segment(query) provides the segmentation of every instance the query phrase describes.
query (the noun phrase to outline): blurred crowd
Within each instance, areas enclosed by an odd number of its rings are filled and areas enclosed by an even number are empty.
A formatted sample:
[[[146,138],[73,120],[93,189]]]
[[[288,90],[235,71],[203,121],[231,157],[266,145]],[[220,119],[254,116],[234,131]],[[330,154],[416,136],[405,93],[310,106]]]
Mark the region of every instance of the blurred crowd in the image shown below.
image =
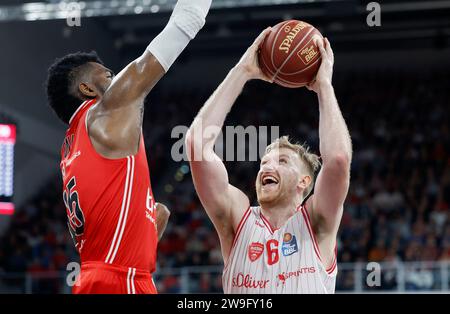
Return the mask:
[[[336,73],[334,80],[336,94],[351,134],[354,148],[351,183],[338,236],[338,266],[341,270],[338,276],[337,290],[351,290],[355,284],[354,272],[346,270],[345,263],[356,262],[388,262],[394,265],[402,261],[450,261],[450,137],[449,133],[450,71],[443,69],[429,72],[386,71],[351,73]],[[172,213],[169,224],[158,248],[158,271],[155,276],[159,291],[163,293],[183,292],[183,281],[189,284],[190,292],[221,292],[220,268],[222,261],[219,240],[195,193],[187,164],[171,159],[171,149],[182,138],[171,133],[175,126],[189,126],[198,111],[213,90],[203,90],[156,91],[148,97],[144,123],[144,133],[152,181],[156,198],[167,205]],[[78,260],[66,226],[65,209],[62,201],[60,176],[43,188],[38,195],[16,213],[7,231],[0,239],[0,274],[27,273],[39,274],[45,271],[66,272],[67,262]],[[260,126],[279,126],[280,135],[289,135],[295,140],[308,143],[312,150],[317,153],[319,144],[318,131],[319,114],[316,95],[305,89],[292,90],[251,81],[243,92],[226,121],[225,125]],[[231,182],[249,195],[252,203],[256,204],[254,182],[260,163],[253,161],[228,162],[226,164]],[[413,268],[407,274],[407,289],[433,289],[437,283],[434,272]],[[397,288],[395,271],[383,272],[382,289]],[[38,291],[53,292],[61,287],[51,282],[40,281]],[[9,285],[14,285],[18,279],[3,276]],[[182,272],[177,268],[189,266],[189,272]],[[204,272],[206,266],[210,267],[210,272]]]

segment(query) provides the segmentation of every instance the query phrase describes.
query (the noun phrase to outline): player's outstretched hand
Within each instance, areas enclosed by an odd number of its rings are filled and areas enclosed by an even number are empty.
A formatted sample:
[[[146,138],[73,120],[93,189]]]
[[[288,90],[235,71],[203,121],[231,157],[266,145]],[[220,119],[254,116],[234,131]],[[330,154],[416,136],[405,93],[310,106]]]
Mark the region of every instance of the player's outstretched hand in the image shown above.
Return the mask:
[[[258,54],[259,48],[262,43],[271,30],[271,27],[268,27],[259,35],[253,43],[247,50],[238,63],[236,67],[241,70],[247,75],[249,80],[254,79],[258,79],[266,81],[272,83],[273,81],[272,79],[263,74],[259,66],[258,61]]]
[[[316,39],[315,42],[318,47],[320,51],[322,60],[321,65],[319,69],[315,79],[311,83],[306,86],[309,90],[315,91],[317,94],[321,88],[327,85],[331,85],[333,72],[334,58],[334,54],[331,47],[330,43],[327,38],[324,38],[323,41]]]

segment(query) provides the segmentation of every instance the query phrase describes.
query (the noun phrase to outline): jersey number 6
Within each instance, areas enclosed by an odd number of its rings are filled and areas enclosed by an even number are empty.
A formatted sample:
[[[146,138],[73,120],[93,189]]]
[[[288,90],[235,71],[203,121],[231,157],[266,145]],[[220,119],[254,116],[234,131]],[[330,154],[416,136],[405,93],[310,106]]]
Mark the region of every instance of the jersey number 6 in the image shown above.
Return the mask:
[[[266,242],[266,248],[268,256],[268,265],[272,265],[278,262],[279,260],[279,252],[278,248],[279,244],[277,240],[272,239]]]

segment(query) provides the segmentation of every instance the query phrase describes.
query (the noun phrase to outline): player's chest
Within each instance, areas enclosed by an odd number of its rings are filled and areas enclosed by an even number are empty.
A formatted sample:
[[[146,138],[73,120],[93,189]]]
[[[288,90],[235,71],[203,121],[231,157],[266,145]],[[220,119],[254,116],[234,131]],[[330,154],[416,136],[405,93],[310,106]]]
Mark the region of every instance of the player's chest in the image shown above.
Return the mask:
[[[301,260],[301,256],[305,247],[303,241],[305,240],[299,228],[295,229],[289,225],[277,230],[271,230],[265,226],[258,226],[262,221],[256,220],[253,228],[248,228],[243,236],[241,246],[241,253],[245,253],[245,262],[249,264],[263,264],[269,266],[273,266],[296,262]]]

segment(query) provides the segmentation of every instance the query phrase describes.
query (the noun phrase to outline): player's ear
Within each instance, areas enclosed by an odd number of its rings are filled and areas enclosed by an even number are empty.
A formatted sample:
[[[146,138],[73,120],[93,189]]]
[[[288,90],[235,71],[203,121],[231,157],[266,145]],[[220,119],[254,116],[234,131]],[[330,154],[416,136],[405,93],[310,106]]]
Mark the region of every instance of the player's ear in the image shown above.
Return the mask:
[[[92,87],[88,84],[84,83],[80,83],[78,87],[80,93],[85,96],[89,98],[93,98],[97,96],[97,93],[93,87]]]
[[[304,190],[309,187],[310,183],[311,185],[312,180],[311,176],[308,175],[300,177],[299,186],[302,190]]]

